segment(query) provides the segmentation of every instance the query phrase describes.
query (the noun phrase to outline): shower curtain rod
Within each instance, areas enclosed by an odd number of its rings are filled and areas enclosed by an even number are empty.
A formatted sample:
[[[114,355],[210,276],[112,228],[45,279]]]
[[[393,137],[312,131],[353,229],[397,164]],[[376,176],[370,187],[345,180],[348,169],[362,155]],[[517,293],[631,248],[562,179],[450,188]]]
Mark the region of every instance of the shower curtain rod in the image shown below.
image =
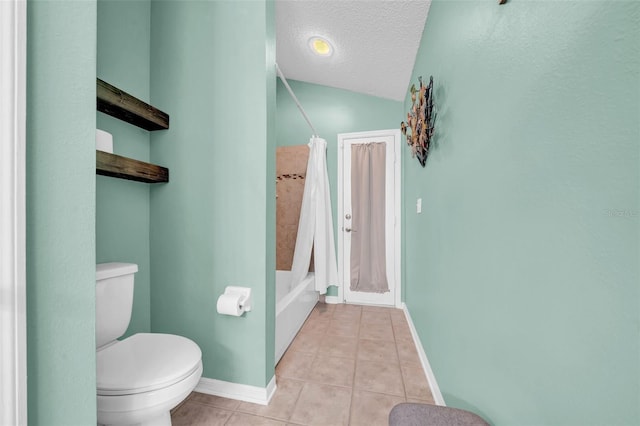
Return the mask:
[[[318,133],[314,127],[298,99],[289,85],[284,75],[280,69],[277,63],[275,63],[276,70],[278,75],[296,104],[309,126],[313,132],[313,137],[319,137]]]

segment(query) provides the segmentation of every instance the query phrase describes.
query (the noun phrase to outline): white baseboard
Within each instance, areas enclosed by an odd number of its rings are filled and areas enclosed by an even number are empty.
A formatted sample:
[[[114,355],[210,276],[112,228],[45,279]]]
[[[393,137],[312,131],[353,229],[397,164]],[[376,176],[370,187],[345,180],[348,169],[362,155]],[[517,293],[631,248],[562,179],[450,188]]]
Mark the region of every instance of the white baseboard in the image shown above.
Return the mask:
[[[267,406],[276,390],[276,378],[274,374],[271,380],[265,388],[223,381],[202,377],[194,390],[198,392],[221,397],[249,402]]]
[[[325,303],[330,304],[339,304],[343,303],[338,296],[325,296]]]
[[[436,404],[442,406],[446,406],[445,402],[439,388],[423,347],[412,320],[409,312],[405,303],[402,303],[402,308],[404,312],[416,347],[418,351],[419,357],[424,371],[429,383],[432,395]]]

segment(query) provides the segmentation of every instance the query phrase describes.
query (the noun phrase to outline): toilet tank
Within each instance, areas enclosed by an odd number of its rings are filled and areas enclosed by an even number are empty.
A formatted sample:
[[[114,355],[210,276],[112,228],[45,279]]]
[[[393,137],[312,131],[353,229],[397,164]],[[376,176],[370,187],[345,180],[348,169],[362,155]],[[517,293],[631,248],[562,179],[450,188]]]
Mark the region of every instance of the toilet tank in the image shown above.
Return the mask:
[[[137,264],[123,263],[104,263],[96,265],[96,348],[100,348],[122,336],[126,331],[130,322],[133,302],[134,275],[138,270]]]

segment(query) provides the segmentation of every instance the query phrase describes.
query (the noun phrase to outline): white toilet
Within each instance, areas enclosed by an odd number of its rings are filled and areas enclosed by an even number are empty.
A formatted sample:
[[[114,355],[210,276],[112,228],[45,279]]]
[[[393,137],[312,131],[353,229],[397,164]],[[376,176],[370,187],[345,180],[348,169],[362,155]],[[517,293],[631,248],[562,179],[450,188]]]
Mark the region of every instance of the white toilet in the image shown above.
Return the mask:
[[[137,265],[124,263],[97,264],[96,274],[97,421],[100,425],[171,426],[170,410],[184,400],[196,386],[202,374],[201,350],[195,342],[181,336],[152,333],[139,333],[122,340],[116,340],[124,334],[130,322],[133,301],[134,275],[138,270]]]

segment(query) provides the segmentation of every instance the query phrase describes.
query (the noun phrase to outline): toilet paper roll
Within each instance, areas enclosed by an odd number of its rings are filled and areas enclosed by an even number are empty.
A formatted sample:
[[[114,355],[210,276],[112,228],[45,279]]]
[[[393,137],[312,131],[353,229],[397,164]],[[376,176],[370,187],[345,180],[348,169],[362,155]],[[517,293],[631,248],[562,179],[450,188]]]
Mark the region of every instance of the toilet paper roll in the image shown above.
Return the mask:
[[[237,294],[223,294],[218,298],[217,303],[217,312],[225,315],[240,316],[244,313],[244,309],[241,305],[241,300],[244,296]]]

